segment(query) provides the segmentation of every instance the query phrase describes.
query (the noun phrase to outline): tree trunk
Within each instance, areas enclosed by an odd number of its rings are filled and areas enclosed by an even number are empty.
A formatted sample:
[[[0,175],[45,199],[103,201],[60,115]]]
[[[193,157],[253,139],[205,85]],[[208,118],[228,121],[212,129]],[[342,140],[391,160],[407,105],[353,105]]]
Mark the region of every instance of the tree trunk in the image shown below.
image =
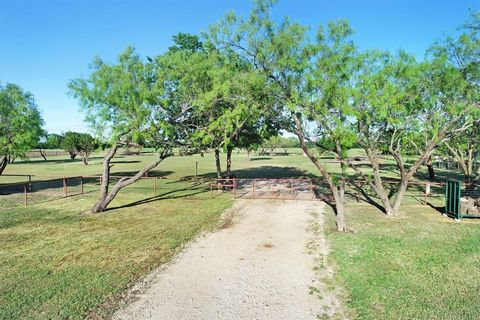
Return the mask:
[[[251,161],[251,150],[249,149],[245,150],[247,151],[247,160],[250,161]]]
[[[454,159],[459,163],[466,180],[468,180],[471,173],[471,168],[469,171],[468,159],[465,159],[460,146],[458,149],[454,149],[448,142],[444,142],[444,144],[450,152]]]
[[[432,157],[430,156],[426,162],[426,167],[427,165],[429,180],[431,181],[435,180],[435,172],[434,170]]]
[[[46,151],[40,150],[40,153],[41,157],[45,160],[43,161],[47,161],[46,155]]]
[[[432,164],[427,164],[428,173],[429,177],[429,181],[430,179],[431,181],[435,180],[435,173],[434,168]]]
[[[336,215],[335,220],[337,228],[337,231],[342,232],[346,232],[348,231],[344,211],[344,204],[343,199],[341,199],[340,195],[335,195],[335,192],[333,196],[334,198]]]
[[[109,185],[110,173],[111,167],[110,162],[116,153],[118,149],[118,144],[114,143],[109,151],[105,156],[103,162],[103,169],[100,190],[100,197],[98,201],[91,210],[91,213],[95,213],[100,212],[105,210],[108,204],[104,204],[104,201],[107,197],[109,189]]]
[[[467,169],[466,180],[468,182],[472,182],[473,176],[473,163],[474,159],[473,154],[474,156],[474,152],[473,148],[468,148],[467,154],[466,165]]]
[[[167,150],[163,150],[158,159],[148,165],[131,177],[123,177],[115,184],[110,192],[108,191],[109,187],[110,170],[112,166],[110,164],[111,160],[115,154],[118,148],[117,144],[114,144],[111,149],[107,154],[104,159],[103,165],[102,182],[100,193],[100,197],[96,204],[90,209],[92,214],[105,211],[108,206],[113,200],[117,195],[121,189],[136,182],[147,173],[154,168],[160,164],[163,160],[169,156],[169,152]]]
[[[8,161],[6,156],[1,156],[0,159],[0,175],[2,174],[5,169],[7,165]]]
[[[220,151],[217,149],[215,149],[215,158],[216,166],[217,178],[220,179],[222,178],[221,162],[220,159]]]
[[[339,191],[335,185],[332,178],[325,168],[321,163],[308,149],[305,140],[302,128],[301,123],[296,114],[292,113],[292,117],[295,123],[296,133],[299,139],[300,145],[304,153],[317,168],[320,172],[326,181],[332,193],[333,198],[335,203],[335,208],[334,208],[336,216],[335,221],[336,221],[337,231],[342,232],[348,231],[345,217],[344,212],[344,204]]]
[[[77,154],[73,152],[69,152],[70,159],[73,160],[74,160]]]
[[[366,146],[362,146],[366,153],[372,167],[373,181],[371,180],[370,176],[365,174],[351,162],[348,162],[351,168],[363,177],[379,198],[382,203],[384,211],[387,216],[391,216],[394,215],[393,208],[392,204],[384,187],[380,172],[380,169],[378,157],[378,150],[373,150]]]
[[[430,158],[435,148],[439,143],[436,141],[441,141],[445,135],[445,131],[439,135],[437,140],[429,143],[420,158],[410,167],[408,171],[406,169],[402,158],[399,152],[390,148],[390,152],[394,158],[396,162],[400,172],[401,179],[399,184],[397,188],[397,192],[394,199],[392,207],[392,215],[396,215],[398,212],[402,201],[408,187],[408,183],[417,171],[421,164],[426,162],[428,158]]]
[[[227,179],[229,179],[231,174],[231,166],[232,162],[231,158],[233,150],[233,148],[232,146],[228,146],[227,148],[227,152],[226,169],[226,173]]]
[[[396,215],[400,209],[401,203],[406,192],[408,186],[408,182],[409,178],[407,177],[402,177],[402,178],[399,185],[397,189],[397,192],[394,199],[392,209],[392,215]]]
[[[82,160],[84,164],[84,165],[88,165],[88,157],[86,156],[82,156]]]

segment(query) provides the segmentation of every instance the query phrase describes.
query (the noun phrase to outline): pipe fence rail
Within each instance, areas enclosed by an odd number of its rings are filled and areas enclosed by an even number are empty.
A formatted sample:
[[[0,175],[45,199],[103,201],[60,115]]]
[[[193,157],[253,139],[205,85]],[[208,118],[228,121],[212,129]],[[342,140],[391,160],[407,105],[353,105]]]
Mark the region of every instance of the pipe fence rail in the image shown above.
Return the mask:
[[[44,176],[22,175],[8,175],[8,181],[3,184],[0,178],[0,209],[22,206],[27,206],[39,203],[65,198],[84,195],[94,194],[99,191],[102,181],[102,176],[79,176],[59,177],[53,178]],[[161,177],[145,176],[140,178],[137,182],[124,188],[121,193],[144,199],[166,196],[172,193],[185,192],[192,189],[197,195],[199,188],[204,193],[208,193],[208,185],[202,185],[198,182],[194,184],[165,179]],[[114,175],[109,177],[111,186],[124,177]],[[22,178],[22,181],[11,181],[11,177]]]
[[[238,178],[179,180],[167,179],[163,177],[143,176],[135,183],[123,189],[120,196],[127,197],[133,201],[148,199],[152,200],[169,198],[200,199],[211,199],[225,193],[230,194],[235,199],[307,200],[312,201],[333,201],[330,189],[325,180],[317,178]],[[2,175],[0,179],[0,209],[33,205],[38,203],[76,196],[86,196],[96,198],[101,186],[101,176],[90,176],[52,177],[29,175]],[[445,196],[445,182],[415,181],[409,182],[408,195],[415,197],[419,202],[426,204],[433,199],[441,201]],[[368,197],[375,198],[375,194],[364,179],[347,179],[345,192],[346,200],[353,202],[364,202]],[[480,191],[477,187],[466,186],[462,188],[462,196],[480,196]],[[385,188],[394,190],[399,179],[384,179]],[[109,183],[114,184],[124,176],[111,175]]]
[[[330,188],[324,179],[294,178],[222,178],[220,179],[210,179],[210,195],[212,199],[219,194],[224,193],[231,193],[233,198],[238,199],[260,199],[285,200],[334,201]],[[424,204],[428,203],[429,198],[436,198],[444,196],[445,182],[433,182],[429,181],[425,182],[411,181],[408,188],[409,194],[421,199]],[[346,182],[345,195],[351,200],[359,203],[366,195],[375,196],[365,180],[357,179],[348,179]],[[393,186],[401,182],[396,179],[385,179],[383,184]]]

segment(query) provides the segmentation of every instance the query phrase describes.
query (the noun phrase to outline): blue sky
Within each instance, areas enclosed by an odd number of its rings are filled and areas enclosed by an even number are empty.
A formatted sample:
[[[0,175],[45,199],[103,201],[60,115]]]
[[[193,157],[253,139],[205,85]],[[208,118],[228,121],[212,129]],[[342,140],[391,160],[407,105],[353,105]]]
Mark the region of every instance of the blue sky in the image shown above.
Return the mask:
[[[111,62],[127,45],[134,45],[141,55],[154,55],[162,52],[171,45],[172,35],[181,32],[197,33],[207,30],[209,24],[215,23],[230,9],[241,15],[249,12],[251,0],[179,0],[175,1],[119,0],[43,0],[0,0],[0,83],[16,83],[33,93],[43,113],[47,130],[58,133],[66,130],[83,131],[87,130],[82,114],[76,101],[67,96],[67,83],[70,79],[88,75],[88,64],[97,55]],[[451,33],[468,18],[468,9],[480,10],[480,0],[342,0],[280,0],[273,12],[275,17],[290,16],[292,20],[314,27],[337,18],[347,18],[355,32],[355,40],[361,49],[375,48],[394,50],[402,48],[422,58],[427,47],[444,33]]]

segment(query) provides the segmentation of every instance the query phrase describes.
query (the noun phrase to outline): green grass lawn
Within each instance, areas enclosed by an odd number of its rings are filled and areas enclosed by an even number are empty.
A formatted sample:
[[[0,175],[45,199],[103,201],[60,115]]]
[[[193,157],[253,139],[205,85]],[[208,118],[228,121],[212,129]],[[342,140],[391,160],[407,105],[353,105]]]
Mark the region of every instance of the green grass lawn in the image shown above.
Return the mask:
[[[329,231],[328,235],[332,248],[331,259],[336,267],[338,282],[345,288],[347,304],[358,319],[478,319],[480,311],[480,225],[475,221],[464,221],[458,223],[444,217],[435,209],[417,204],[408,204],[402,207],[402,216],[394,218],[385,218],[380,212],[365,204],[349,204],[347,214],[350,227],[356,232],[344,235]],[[333,221],[329,218],[330,230],[333,230]]]
[[[85,185],[86,194],[63,198],[61,186],[56,187],[58,193],[32,192],[30,207],[23,208],[23,197],[0,196],[0,319],[79,319],[86,315],[102,318],[112,309],[114,298],[136,279],[169,260],[186,243],[201,231],[214,228],[222,211],[232,205],[231,197],[223,194],[211,200],[207,185],[192,184],[197,162],[199,179],[213,177],[215,171],[213,154],[207,153],[203,158],[199,155],[169,158],[149,174],[159,178],[155,197],[152,181],[146,179],[124,189],[112,203],[109,211],[96,215],[83,214],[93,205],[98,195],[98,184],[95,178]],[[331,260],[336,269],[338,283],[345,288],[346,302],[355,317],[362,319],[476,319],[480,313],[480,227],[475,220],[456,223],[444,217],[435,209],[421,205],[423,188],[417,186],[409,189],[400,217],[388,219],[372,206],[365,203],[355,204],[351,197],[347,209],[348,223],[355,233],[341,234],[333,232],[333,214],[325,214],[331,227],[327,232],[332,248]],[[233,168],[237,176],[246,178],[319,177],[315,167],[300,152],[287,156],[256,156],[249,162],[244,153],[233,153]],[[67,176],[98,176],[101,171],[102,154],[95,154],[87,167],[79,160],[72,161],[63,157],[51,157],[48,161],[38,158],[27,161],[19,161],[7,166],[6,174],[34,174],[34,180]],[[121,156],[114,158],[113,175],[130,175],[157,157],[153,152],[138,156]],[[443,206],[443,190],[435,190],[435,195],[429,199],[433,206]],[[384,160],[384,176],[395,176],[389,159]],[[19,181],[24,178],[0,176],[0,184]],[[339,165],[324,157],[328,169],[338,172]],[[437,170],[438,177],[452,176],[452,172]],[[426,171],[423,167],[416,180],[423,181]],[[77,184],[69,187],[70,192],[79,191]],[[358,149],[351,154],[362,154]]]
[[[0,213],[0,319],[80,319],[92,310],[99,317],[104,317],[112,305],[102,303],[119,293],[131,282],[163,263],[168,262],[180,248],[202,230],[209,230],[215,226],[222,211],[232,203],[229,197],[220,196],[215,199],[164,199],[130,207],[120,208],[96,215],[79,215],[94,202],[94,195],[62,199],[26,208],[11,209]],[[124,194],[114,205],[133,203],[140,196],[133,194]]]

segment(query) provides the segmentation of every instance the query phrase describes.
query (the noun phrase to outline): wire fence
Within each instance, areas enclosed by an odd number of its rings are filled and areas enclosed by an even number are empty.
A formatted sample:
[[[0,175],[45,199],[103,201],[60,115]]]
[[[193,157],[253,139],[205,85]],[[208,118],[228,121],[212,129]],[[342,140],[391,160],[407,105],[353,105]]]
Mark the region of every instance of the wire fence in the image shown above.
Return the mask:
[[[285,179],[252,178],[214,179],[175,180],[158,177],[142,177],[137,182],[122,189],[121,196],[132,202],[148,200],[181,198],[186,199],[211,199],[228,192],[235,199],[307,200],[312,201],[333,201],[331,191],[324,179],[303,179],[299,178]],[[5,178],[10,182],[2,184],[0,179],[0,205],[1,209],[23,206],[28,206],[64,198],[83,196],[96,196],[100,189],[101,183],[101,176],[81,176],[49,178],[30,175],[10,175]],[[407,197],[423,204],[427,204],[431,201],[437,204],[443,203],[445,198],[445,182],[428,182],[411,181],[407,190]],[[364,180],[357,180],[351,179],[346,181],[345,199],[349,202],[365,202],[378,201],[376,194]],[[462,196],[480,197],[480,190],[475,186],[462,183]],[[390,195],[394,195],[399,182],[395,179],[384,179],[384,186]],[[124,176],[110,176],[110,183],[111,187]]]
[[[99,193],[102,181],[100,176],[78,176],[55,178],[48,178],[42,177],[41,180],[39,176],[17,175],[21,182],[0,183],[0,208],[5,209],[22,206],[28,206],[51,201],[63,198],[94,195]],[[132,201],[138,201],[147,199],[164,198],[177,198],[181,197],[187,199],[193,197],[199,199],[204,198],[208,198],[208,183],[205,181],[183,181],[166,179],[158,177],[141,177],[138,181],[122,189],[120,196]],[[110,188],[120,180],[124,176],[111,176],[109,181]]]
[[[298,178],[286,179],[267,179],[263,178],[249,179],[237,178],[227,179],[210,179],[210,195],[212,199],[222,193],[230,193],[234,199],[256,199],[289,200],[333,201],[332,193],[329,186],[324,179],[302,179]],[[425,204],[432,200],[435,202],[443,201],[445,194],[445,183],[441,182],[423,182],[411,181],[407,189],[407,196],[414,198],[418,202]],[[358,180],[350,179],[346,181],[345,196],[346,200],[359,203],[363,201],[370,202],[378,196],[375,193],[366,182],[365,180]],[[384,186],[388,194],[393,195],[397,189],[399,181],[394,179],[385,179]],[[473,192],[465,185],[464,193]]]
[[[45,157],[58,156],[64,156],[69,155],[69,153],[63,150],[57,150],[45,149],[43,150],[32,150],[26,153],[26,157],[29,158],[40,158],[42,157],[42,153]]]

